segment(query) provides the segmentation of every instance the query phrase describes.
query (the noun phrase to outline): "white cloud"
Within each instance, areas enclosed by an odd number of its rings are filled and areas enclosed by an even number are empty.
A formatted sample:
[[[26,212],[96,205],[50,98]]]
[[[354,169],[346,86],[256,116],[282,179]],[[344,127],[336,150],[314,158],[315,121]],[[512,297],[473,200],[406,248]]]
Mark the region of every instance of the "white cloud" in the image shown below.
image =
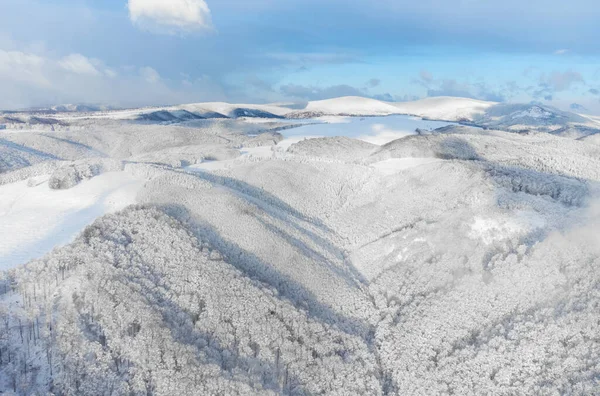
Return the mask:
[[[197,30],[206,30],[212,28],[211,14],[208,6],[204,0],[128,0],[128,6],[131,21],[135,24],[142,27],[161,32],[173,33],[177,31],[182,31],[187,32]]]
[[[154,69],[150,67],[144,67],[140,69],[140,74],[144,80],[148,82],[149,83],[155,83],[159,82],[161,78],[159,73]]]
[[[39,86],[47,86],[51,85],[50,80],[44,75],[43,70],[46,65],[46,59],[36,55],[17,51],[5,51],[0,49],[0,77],[3,76],[15,82],[25,82]]]
[[[555,55],[563,55],[567,54],[570,50],[568,49],[559,49],[554,52]]]
[[[73,73],[84,75],[89,75],[96,76],[100,74],[100,73],[88,58],[80,54],[72,54],[59,61],[59,64],[63,69]]]

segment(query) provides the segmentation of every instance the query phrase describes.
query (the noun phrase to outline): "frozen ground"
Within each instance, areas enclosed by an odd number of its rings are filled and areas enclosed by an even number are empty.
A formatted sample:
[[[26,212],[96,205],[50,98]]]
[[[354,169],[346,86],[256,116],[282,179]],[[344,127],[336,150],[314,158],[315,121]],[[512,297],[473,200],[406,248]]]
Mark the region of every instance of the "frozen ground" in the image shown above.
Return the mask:
[[[592,119],[528,105],[505,107],[474,101],[443,99],[401,105],[349,98],[309,104],[304,108],[216,104],[184,105],[169,110],[188,120],[179,122],[157,109],[54,115],[70,125],[53,130],[0,131],[0,146],[9,154],[0,174],[0,255],[4,271],[1,278],[0,390],[22,394],[224,394],[515,395],[596,394],[600,388],[600,285],[600,151]],[[391,114],[403,105],[402,112],[434,115],[445,120],[479,122],[482,129]],[[179,110],[223,113],[236,119],[191,119]],[[265,118],[266,113],[297,118]],[[139,119],[141,111],[153,116]]]

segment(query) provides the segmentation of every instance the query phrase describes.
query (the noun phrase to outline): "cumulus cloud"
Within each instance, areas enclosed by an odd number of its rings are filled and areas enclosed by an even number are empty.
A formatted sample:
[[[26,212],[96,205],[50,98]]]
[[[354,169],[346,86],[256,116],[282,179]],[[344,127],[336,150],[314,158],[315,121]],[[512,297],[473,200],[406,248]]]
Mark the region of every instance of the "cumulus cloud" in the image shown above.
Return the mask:
[[[159,32],[175,33],[176,32],[186,32],[212,29],[212,22],[210,9],[204,0],[128,0],[128,6],[130,18],[134,24],[143,28]]]

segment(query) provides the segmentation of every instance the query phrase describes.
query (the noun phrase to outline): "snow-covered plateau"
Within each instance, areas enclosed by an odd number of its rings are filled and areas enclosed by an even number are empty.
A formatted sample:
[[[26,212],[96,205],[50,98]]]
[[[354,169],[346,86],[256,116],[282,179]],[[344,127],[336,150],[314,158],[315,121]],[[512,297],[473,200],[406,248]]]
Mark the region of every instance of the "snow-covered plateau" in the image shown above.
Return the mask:
[[[600,395],[600,120],[536,104],[512,105],[448,97],[400,103],[348,97],[302,104],[242,105],[206,103],[124,110],[68,105],[32,112],[0,112],[0,393],[27,395],[431,395]]]

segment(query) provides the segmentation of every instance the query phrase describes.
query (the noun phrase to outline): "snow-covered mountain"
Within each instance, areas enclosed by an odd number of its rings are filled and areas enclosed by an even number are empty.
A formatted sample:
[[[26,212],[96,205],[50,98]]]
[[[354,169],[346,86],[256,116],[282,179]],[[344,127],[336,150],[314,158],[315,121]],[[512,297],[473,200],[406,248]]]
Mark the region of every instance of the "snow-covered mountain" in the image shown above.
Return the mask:
[[[395,104],[360,98],[343,98],[295,106],[204,104],[93,112],[3,114],[0,142],[0,393],[142,395],[253,394],[268,395],[595,394],[598,388],[600,249],[600,145],[594,119],[539,105],[509,105],[443,98]],[[423,120],[416,117],[447,119],[473,125]]]
[[[81,104],[66,104],[62,105],[58,105],[52,106],[48,110],[55,112],[94,112],[101,111],[118,110],[118,108],[113,106],[107,105],[82,104]]]
[[[174,106],[119,110],[97,109],[73,106],[56,107],[51,113],[16,113],[6,114],[0,123],[5,128],[15,128],[17,124],[55,124],[59,127],[69,124],[76,125],[85,121],[102,120],[125,120],[174,124],[205,119],[223,118],[269,120],[300,119],[312,119],[330,116],[383,116],[403,114],[430,120],[438,120],[458,122],[481,127],[520,132],[525,131],[556,131],[561,134],[563,130],[570,136],[581,137],[600,128],[600,122],[592,117],[559,110],[549,106],[537,104],[509,104],[490,102],[464,98],[444,97],[428,98],[411,102],[388,102],[362,97],[343,97],[339,98],[295,104],[280,104],[258,105],[253,104],[201,103]],[[16,128],[27,129],[27,125],[21,125]],[[58,112],[62,108],[64,112]]]
[[[600,127],[600,124],[585,116],[579,115],[574,113],[562,111],[552,107],[539,104],[499,104],[488,108],[485,112],[474,117],[472,121],[477,125],[491,128],[507,130],[526,131],[532,129],[548,131],[553,131],[570,126],[594,128]]]

